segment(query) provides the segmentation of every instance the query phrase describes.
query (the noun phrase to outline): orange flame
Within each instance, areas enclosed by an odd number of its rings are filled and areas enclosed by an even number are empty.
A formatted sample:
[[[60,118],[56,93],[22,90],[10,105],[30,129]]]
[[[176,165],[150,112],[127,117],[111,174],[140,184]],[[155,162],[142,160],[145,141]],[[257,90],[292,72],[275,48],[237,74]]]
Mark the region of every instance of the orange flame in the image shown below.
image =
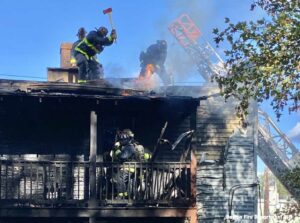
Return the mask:
[[[146,68],[145,75],[144,74],[145,79],[148,79],[153,75],[154,71],[154,65],[152,64],[147,64]]]
[[[151,78],[155,71],[155,68],[153,64],[147,64],[144,75],[140,75],[136,82],[137,86],[142,89],[146,90],[150,90],[154,88],[157,84],[152,78],[151,80]]]

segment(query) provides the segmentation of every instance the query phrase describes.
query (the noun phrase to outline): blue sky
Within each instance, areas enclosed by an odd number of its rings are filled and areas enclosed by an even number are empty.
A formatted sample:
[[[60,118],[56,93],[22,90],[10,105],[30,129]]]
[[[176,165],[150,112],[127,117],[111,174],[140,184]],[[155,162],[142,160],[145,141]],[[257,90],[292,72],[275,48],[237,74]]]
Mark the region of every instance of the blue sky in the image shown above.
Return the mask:
[[[224,27],[224,18],[229,16],[233,21],[254,19],[262,16],[263,12],[259,11],[251,12],[249,8],[252,0],[150,0],[87,0],[83,1],[75,0],[53,0],[49,1],[41,0],[28,0],[24,1],[8,0],[0,0],[0,28],[2,34],[0,38],[0,78],[46,80],[46,67],[60,67],[59,47],[62,42],[72,42],[76,40],[76,33],[79,27],[84,26],[88,31],[103,25],[110,29],[108,17],[101,12],[111,6],[113,10],[113,20],[118,33],[118,39],[116,44],[106,48],[99,58],[105,69],[106,76],[112,76],[133,77],[138,75],[139,65],[138,57],[141,50],[144,50],[158,39],[166,39],[170,50],[182,56],[183,68],[179,69],[182,73],[176,73],[177,80],[182,81],[186,80],[203,81],[189,61],[185,53],[179,46],[167,29],[168,25],[183,12],[190,15],[200,28],[205,38],[213,45],[212,29],[216,27],[220,28]],[[300,137],[300,114],[287,115],[286,111],[278,124],[282,131],[293,136],[293,142],[299,147]],[[266,103],[261,106],[276,120],[269,107]],[[218,51],[222,57],[222,47]],[[16,75],[17,77],[3,75]]]
[[[167,39],[170,47],[179,48],[176,42],[168,31],[167,26],[183,12],[190,14],[200,27],[206,39],[212,40],[211,29],[217,26],[223,26],[224,16],[229,16],[235,20],[239,18],[248,19],[254,15],[249,12],[249,0],[243,0],[243,4],[238,0],[225,1],[219,0],[125,0],[88,0],[84,1],[74,0],[54,0],[50,1],[40,0],[28,0],[24,1],[8,0],[0,0],[0,27],[2,31],[0,46],[2,50],[0,57],[0,74],[6,74],[25,75],[46,78],[46,67],[59,67],[59,47],[61,42],[75,42],[77,29],[82,26],[89,30],[103,25],[109,27],[108,17],[102,14],[102,10],[109,7],[113,7],[113,18],[118,34],[118,43],[106,49],[99,57],[109,75],[114,75],[114,69],[119,68],[124,76],[134,75],[139,66],[138,59],[139,53],[158,39]]]

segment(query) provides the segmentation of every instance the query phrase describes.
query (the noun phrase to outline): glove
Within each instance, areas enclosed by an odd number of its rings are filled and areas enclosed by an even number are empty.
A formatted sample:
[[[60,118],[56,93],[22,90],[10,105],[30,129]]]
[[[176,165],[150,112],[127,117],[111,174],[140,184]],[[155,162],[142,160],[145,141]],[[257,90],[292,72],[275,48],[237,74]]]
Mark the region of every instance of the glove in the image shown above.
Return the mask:
[[[114,28],[111,32],[110,36],[112,40],[116,40],[117,38],[117,34],[115,29]]]
[[[70,59],[70,63],[72,67],[75,67],[77,63],[76,59],[73,57]]]

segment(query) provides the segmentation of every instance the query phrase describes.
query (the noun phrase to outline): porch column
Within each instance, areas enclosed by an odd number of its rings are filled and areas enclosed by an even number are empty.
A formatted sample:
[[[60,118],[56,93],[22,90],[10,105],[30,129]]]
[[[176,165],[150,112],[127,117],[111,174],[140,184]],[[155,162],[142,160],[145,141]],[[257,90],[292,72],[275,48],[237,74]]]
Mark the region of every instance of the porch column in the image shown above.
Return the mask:
[[[90,120],[90,155],[89,160],[90,164],[89,171],[89,184],[90,192],[89,203],[89,207],[95,207],[97,202],[96,201],[96,166],[97,146],[97,115],[95,111],[91,111]],[[96,222],[96,218],[91,216],[89,220],[90,223],[94,223]]]

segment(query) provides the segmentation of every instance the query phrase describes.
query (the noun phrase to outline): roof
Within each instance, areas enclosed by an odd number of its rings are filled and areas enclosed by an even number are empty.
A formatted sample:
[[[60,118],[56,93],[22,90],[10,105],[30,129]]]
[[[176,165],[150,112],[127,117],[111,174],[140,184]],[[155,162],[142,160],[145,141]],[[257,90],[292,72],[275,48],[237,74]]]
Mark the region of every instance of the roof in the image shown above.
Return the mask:
[[[35,96],[54,96],[61,97],[65,96],[88,97],[96,97],[115,96],[138,95],[145,94],[145,91],[139,91],[130,89],[126,89],[116,88],[109,84],[103,81],[97,82],[93,82],[86,84],[67,83],[61,82],[51,82],[33,81],[11,80],[0,80],[0,95],[10,95]]]
[[[132,105],[135,103],[138,105],[147,105],[156,106],[157,104],[162,105],[167,105],[169,110],[175,106],[182,111],[187,110],[192,107],[198,107],[200,99],[189,96],[176,96],[174,95],[170,96],[165,94],[164,92],[158,93],[140,90],[119,88],[113,86],[104,80],[94,81],[87,84],[79,84],[71,83],[31,81],[9,80],[0,80],[0,101],[6,100],[9,98],[39,98],[41,102],[43,98],[54,99],[58,98],[61,104],[61,98],[66,103],[79,104],[83,102],[94,103],[95,99],[97,104],[104,101],[112,103],[119,101],[126,102],[123,106]],[[54,100],[47,100],[53,103]]]

